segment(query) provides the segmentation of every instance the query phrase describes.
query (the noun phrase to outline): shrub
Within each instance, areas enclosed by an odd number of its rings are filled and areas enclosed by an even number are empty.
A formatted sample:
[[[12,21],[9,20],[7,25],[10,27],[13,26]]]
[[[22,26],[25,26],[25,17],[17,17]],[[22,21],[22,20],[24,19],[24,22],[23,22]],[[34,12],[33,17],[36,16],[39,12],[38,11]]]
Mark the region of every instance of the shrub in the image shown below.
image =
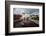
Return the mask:
[[[39,16],[37,15],[34,16],[30,19],[39,20]]]

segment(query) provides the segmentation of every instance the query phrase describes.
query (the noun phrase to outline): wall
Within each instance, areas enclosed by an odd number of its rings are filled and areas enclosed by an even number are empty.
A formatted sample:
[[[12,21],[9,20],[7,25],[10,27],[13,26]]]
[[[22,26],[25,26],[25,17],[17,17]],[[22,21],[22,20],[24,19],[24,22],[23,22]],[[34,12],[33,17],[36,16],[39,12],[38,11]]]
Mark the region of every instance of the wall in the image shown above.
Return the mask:
[[[0,36],[5,36],[4,34],[5,34],[5,0],[0,0]],[[16,1],[28,1],[28,2],[43,2],[46,3],[46,0],[16,0]],[[46,33],[45,34],[28,34],[28,35],[15,35],[15,36],[45,36],[46,35]],[[12,0],[12,1],[15,1],[15,0]],[[46,10],[45,10],[45,13],[46,13]],[[45,24],[45,27],[46,27],[46,24]],[[46,6],[46,4],[45,5]],[[45,8],[46,9],[46,7]],[[45,15],[46,15],[46,14]],[[46,18],[46,17],[45,17]],[[45,20],[46,20],[46,19]],[[46,31],[45,32],[46,32]]]

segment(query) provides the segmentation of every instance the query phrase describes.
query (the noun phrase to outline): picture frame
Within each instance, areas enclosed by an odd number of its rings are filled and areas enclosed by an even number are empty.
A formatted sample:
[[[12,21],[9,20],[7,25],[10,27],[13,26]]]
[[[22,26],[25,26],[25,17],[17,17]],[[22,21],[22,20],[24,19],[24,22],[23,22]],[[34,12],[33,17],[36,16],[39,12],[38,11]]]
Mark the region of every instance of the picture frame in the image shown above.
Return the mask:
[[[45,3],[40,3],[40,2],[5,1],[5,33],[6,35],[18,35],[18,34],[37,34],[37,33],[45,33]],[[18,25],[17,26],[16,25],[14,26],[14,23],[16,24],[14,21],[15,19],[14,18],[16,18],[16,16],[14,17],[15,14],[20,14],[20,13],[23,13],[23,12],[21,12],[22,11],[24,10],[24,13],[26,9],[26,13],[28,13],[30,11],[34,13],[35,10],[35,16],[36,14],[39,15],[38,23],[39,23],[39,25],[36,24],[34,25],[34,23],[31,21],[32,22],[31,24],[33,24],[32,26],[31,25],[28,26],[27,24],[28,21],[26,21],[26,23],[25,23],[25,19],[24,19],[24,24],[26,24],[26,25],[24,25],[23,27],[22,26],[19,26]],[[24,16],[27,17],[28,15],[25,16],[25,15]],[[28,9],[28,12],[27,12]],[[18,18],[19,16],[17,17]],[[38,10],[38,9],[40,9]],[[38,12],[36,13],[36,12]],[[38,14],[38,13],[40,13]],[[34,16],[34,14],[33,15]],[[41,25],[43,25],[41,26]],[[20,9],[20,10],[19,9]],[[33,10],[33,11],[32,11]],[[15,11],[15,12],[14,11]],[[19,13],[20,12],[20,13]],[[25,13],[24,14],[25,14]],[[42,18],[41,18],[42,17]],[[18,23],[18,22],[17,22]],[[19,22],[20,23],[20,22]],[[29,22],[30,23],[30,22]]]

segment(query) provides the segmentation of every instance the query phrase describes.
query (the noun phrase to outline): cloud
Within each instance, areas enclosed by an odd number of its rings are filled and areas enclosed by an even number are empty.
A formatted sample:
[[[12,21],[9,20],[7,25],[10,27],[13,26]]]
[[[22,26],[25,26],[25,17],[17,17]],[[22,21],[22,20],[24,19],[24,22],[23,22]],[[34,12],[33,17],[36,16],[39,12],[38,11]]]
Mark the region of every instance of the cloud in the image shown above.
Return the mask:
[[[31,15],[39,13],[39,9],[35,9],[27,8],[14,8],[13,11],[14,14],[20,14],[24,13],[29,14],[33,14]]]

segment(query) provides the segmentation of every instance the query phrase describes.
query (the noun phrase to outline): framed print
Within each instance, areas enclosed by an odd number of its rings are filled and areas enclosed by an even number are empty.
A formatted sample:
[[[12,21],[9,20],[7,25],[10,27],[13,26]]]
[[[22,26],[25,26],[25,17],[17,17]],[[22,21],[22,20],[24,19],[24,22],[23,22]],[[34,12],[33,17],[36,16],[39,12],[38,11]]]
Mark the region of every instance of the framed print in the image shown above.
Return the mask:
[[[21,34],[29,34],[40,33],[44,33],[45,31],[45,4],[44,3],[32,2],[26,2],[14,1],[6,1],[5,4],[5,23],[6,21],[5,26],[6,31],[5,29],[6,32],[6,35],[10,35]]]

